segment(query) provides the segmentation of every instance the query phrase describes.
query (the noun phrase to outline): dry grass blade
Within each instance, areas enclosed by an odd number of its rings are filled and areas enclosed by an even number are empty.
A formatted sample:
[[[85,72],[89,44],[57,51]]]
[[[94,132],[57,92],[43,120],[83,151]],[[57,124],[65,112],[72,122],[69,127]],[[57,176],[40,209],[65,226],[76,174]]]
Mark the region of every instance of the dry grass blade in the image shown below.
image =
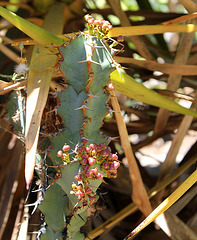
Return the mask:
[[[194,34],[195,33],[183,33],[179,47],[174,61],[174,64],[182,64],[182,65],[186,64],[191,48],[193,40]],[[155,126],[154,131],[155,134],[165,128],[165,126],[168,120],[169,115],[169,111],[168,111],[164,109],[160,109],[158,114],[157,119]],[[169,76],[168,81],[167,90],[176,91],[180,84],[182,76],[180,75],[175,75],[173,74]]]
[[[188,24],[186,25],[156,25],[140,26],[122,27],[116,27],[111,30],[108,35],[110,37],[126,36],[135,36],[151,34],[156,34],[168,32],[180,32],[189,33],[196,32],[197,30],[197,25],[192,24]]]
[[[173,170],[177,155],[183,140],[190,126],[193,119],[193,117],[189,116],[185,116],[181,123],[181,124],[172,142],[172,144],[163,164],[162,164],[158,181],[160,181],[169,175],[171,172]]]
[[[11,209],[15,193],[18,186],[18,176],[20,171],[21,165],[24,160],[24,157],[22,153],[21,155],[21,142],[16,140],[16,144],[12,150],[7,156],[7,162],[9,162],[9,164],[7,167],[7,169],[4,180],[4,184],[2,188],[0,206],[0,240],[3,235],[7,224]],[[5,170],[5,165],[4,168]]]
[[[194,1],[190,0],[179,0],[179,4],[180,3],[186,8],[189,13],[192,13],[197,12],[197,6]]]
[[[142,230],[152,222],[161,214],[164,212],[180,198],[188,189],[196,183],[197,175],[197,170],[195,170],[177,189],[168,197],[151,213],[148,217],[131,232],[124,240],[132,239]]]
[[[29,215],[29,207],[24,207],[23,220],[20,227],[19,233],[17,239],[18,240],[24,240],[24,236],[25,237],[25,239],[28,234]]]
[[[187,76],[197,75],[197,70],[196,65],[184,65],[174,64],[162,63],[158,63],[154,61],[148,60],[137,60],[132,58],[122,57],[115,57],[115,60],[119,63],[131,63],[131,64],[145,68],[149,70],[155,71],[159,71],[166,74],[183,75],[189,75]]]
[[[143,183],[137,164],[129,141],[128,134],[126,127],[126,125],[121,114],[121,111],[118,102],[117,98],[114,96],[115,97],[111,97],[112,106],[115,112],[116,119],[118,127],[120,137],[122,146],[126,157],[128,161],[129,169],[130,176],[132,184],[132,199],[133,201],[138,207],[145,216],[146,216],[150,213],[152,209],[149,201],[147,193],[143,184]]]
[[[172,171],[176,158],[176,156],[178,152],[184,137],[186,134],[188,130],[193,118],[191,117],[185,116],[173,141],[171,147],[161,168],[159,177],[159,181],[161,180]],[[185,64],[187,61],[191,48],[194,34],[192,34],[184,33],[181,40],[174,63]],[[169,111],[168,111],[164,109],[160,109],[158,114],[157,119],[154,130],[155,135],[156,134],[164,128],[168,120],[169,115]],[[181,76],[175,75],[170,75],[168,79],[168,84],[167,89],[169,90],[176,91],[176,90],[179,86],[181,80]],[[162,197],[162,193],[161,193],[157,196],[157,200],[158,199]]]
[[[155,91],[160,94],[167,97],[172,98],[182,99],[188,101],[192,102],[193,103],[197,103],[197,98],[190,95],[188,95],[172,91],[166,90],[156,89]]]
[[[120,20],[121,24],[121,26],[130,26],[131,24],[127,16],[124,11],[122,11],[119,0],[108,0],[109,4],[110,2],[111,7],[116,15]],[[142,56],[147,59],[154,60],[154,58],[148,50],[144,44],[140,37],[136,36],[132,36],[131,38],[130,36],[131,43],[132,41],[141,55]],[[120,33],[119,35],[121,35]]]
[[[17,54],[5,46],[1,45],[0,46],[0,51],[3,53],[9,58],[13,61],[17,63],[19,63],[19,58],[18,60],[19,56]]]
[[[161,218],[159,217],[162,216],[163,218],[163,220],[165,231],[172,240],[196,240],[197,238],[197,237],[194,231],[193,231],[178,217],[168,209],[163,215],[160,215],[157,219]]]
[[[28,188],[33,176],[33,174],[35,163],[35,156],[36,152],[41,120],[43,110],[45,106],[48,95],[50,84],[51,79],[53,72],[52,68],[56,62],[56,56],[48,56],[48,50],[42,47],[34,46],[34,53],[31,61],[32,65],[28,80],[27,93],[26,116],[26,160],[25,175],[26,179],[27,187]],[[58,34],[62,33],[63,26],[63,22],[64,4],[57,4],[52,6],[45,20],[44,25],[46,30],[52,30],[52,34]],[[39,57],[36,58],[36,53],[39,48]]]
[[[193,12],[195,13],[185,15],[174,19],[168,21],[162,22],[162,25],[177,24],[181,23],[185,21],[191,20],[192,19],[197,18],[197,12]]]
[[[116,226],[119,222],[133,213],[137,210],[137,208],[136,204],[132,203],[126,207],[109,219],[101,225],[89,233],[88,232],[88,236],[92,239],[96,238],[97,237],[106,231],[106,230],[111,229]],[[193,164],[196,162],[197,158],[197,156],[194,156],[179,168],[172,174],[167,178],[156,185],[148,192],[149,199],[153,197],[160,191],[164,188],[166,187],[176,179]],[[88,239],[89,238],[85,239],[88,240]]]
[[[10,82],[5,82],[0,80],[0,95],[4,95],[8,93],[13,90],[16,90],[27,85],[27,80],[24,80],[16,83]]]

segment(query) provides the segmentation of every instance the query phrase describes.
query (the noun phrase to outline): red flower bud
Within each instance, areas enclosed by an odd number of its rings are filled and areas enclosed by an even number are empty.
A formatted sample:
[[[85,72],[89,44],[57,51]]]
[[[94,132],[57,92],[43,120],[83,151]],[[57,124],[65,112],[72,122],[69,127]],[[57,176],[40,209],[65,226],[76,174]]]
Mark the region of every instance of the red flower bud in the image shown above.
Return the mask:
[[[92,205],[96,200],[96,197],[94,196],[89,196],[89,200]]]
[[[117,154],[112,154],[111,157],[113,160],[118,160],[118,158]]]
[[[97,177],[98,180],[102,180],[103,179],[103,175],[101,173],[97,173],[96,177]]]
[[[93,165],[94,164],[96,160],[94,158],[90,157],[88,159],[89,165]]]
[[[98,172],[98,168],[96,167],[94,168],[89,171],[91,176],[94,175],[96,175]]]
[[[86,173],[88,171],[89,167],[89,165],[86,165],[82,167],[82,170]]]
[[[109,169],[110,163],[106,162],[103,162],[103,165],[106,170]]]
[[[108,146],[107,145],[104,141],[103,143],[100,143],[99,146],[103,149],[104,149]]]
[[[65,144],[62,149],[62,150],[66,152],[66,151],[70,150],[71,146],[70,148],[70,145]]]
[[[85,190],[85,194],[90,195],[92,193],[92,189],[90,187],[86,187]]]
[[[78,174],[74,177],[76,181],[81,181],[82,179],[82,174]]]
[[[120,165],[121,164],[117,161],[113,161],[113,165],[114,169],[117,169]]]
[[[110,91],[114,90],[114,87],[112,83],[109,83],[106,87],[107,90]]]
[[[82,166],[83,164],[85,166],[87,163],[87,159],[83,158],[83,160],[82,158],[80,162]]]
[[[88,154],[89,153],[91,152],[91,148],[90,147],[86,147],[85,150]]]
[[[80,145],[77,149],[78,154],[79,153],[82,153],[83,151],[83,147],[81,146]]]
[[[87,159],[88,158],[88,154],[84,153],[81,155],[81,158],[83,158]]]
[[[63,155],[63,153],[60,149],[57,153],[57,157],[62,157]]]
[[[87,139],[84,137],[81,138],[81,143],[84,144],[88,143],[87,142]]]
[[[97,144],[95,143],[91,143],[89,146],[91,149],[96,150],[97,148]]]
[[[84,195],[84,192],[80,190],[78,190],[75,194],[75,195],[80,197],[81,199]]]

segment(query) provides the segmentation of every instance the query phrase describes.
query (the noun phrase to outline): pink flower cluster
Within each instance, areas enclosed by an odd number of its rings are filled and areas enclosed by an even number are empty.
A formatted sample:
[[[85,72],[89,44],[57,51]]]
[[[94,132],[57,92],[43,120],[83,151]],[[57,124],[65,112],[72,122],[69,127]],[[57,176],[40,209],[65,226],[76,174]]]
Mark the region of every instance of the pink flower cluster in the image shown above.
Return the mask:
[[[74,177],[78,184],[74,183],[72,185],[73,190],[69,193],[76,195],[78,199],[83,201],[83,205],[87,205],[87,201],[89,198],[89,202],[92,203],[96,201],[96,196],[95,198],[96,193],[94,192],[90,182],[92,180],[100,180],[102,181],[104,177],[109,178],[117,178],[117,170],[120,165],[117,154],[112,154],[110,147],[107,146],[105,142],[98,144],[92,143],[86,146],[87,142],[86,138],[82,137],[81,140],[81,144],[76,147],[74,159],[79,161],[81,165],[80,172]],[[62,149],[63,150],[58,151],[57,156],[62,158],[62,160],[68,162],[68,150],[70,150],[70,145],[65,144]]]
[[[104,177],[111,178],[117,177],[117,170],[120,165],[117,154],[112,154],[111,149],[107,146],[105,142],[99,144],[93,143],[86,145],[87,141],[84,137],[81,140],[81,145],[78,146],[76,150],[76,157],[80,162],[81,166],[81,171],[75,176],[75,180],[79,182],[79,185],[73,184],[73,189],[72,194],[75,194],[79,199],[84,201],[87,196],[89,199],[90,203],[92,203],[96,200],[95,196],[96,194],[93,190],[90,183],[91,180],[103,180]]]
[[[106,35],[109,31],[110,29],[111,31],[113,27],[109,21],[106,21],[102,19],[95,20],[91,15],[87,14],[88,15],[84,15],[86,16],[84,17],[88,24],[88,28],[89,28],[90,35],[97,35],[97,36],[101,34],[102,36],[102,34]]]

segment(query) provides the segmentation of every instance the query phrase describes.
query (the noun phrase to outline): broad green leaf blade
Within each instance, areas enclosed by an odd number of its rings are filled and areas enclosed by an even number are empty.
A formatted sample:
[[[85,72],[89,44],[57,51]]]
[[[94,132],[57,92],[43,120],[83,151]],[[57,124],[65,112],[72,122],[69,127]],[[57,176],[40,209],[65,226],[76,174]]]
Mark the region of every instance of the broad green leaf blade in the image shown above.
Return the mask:
[[[11,12],[4,8],[0,6],[0,15],[23,32],[36,41],[42,45],[61,45],[63,42],[63,40],[49,32],[35,25],[24,19],[12,12]],[[55,19],[54,17],[53,20]]]
[[[133,99],[136,99],[145,103],[155,106],[163,108],[182,114],[186,115],[190,115],[194,117],[197,117],[197,112],[194,111],[183,107],[178,104],[175,102],[159,94],[152,90],[147,88],[142,84],[137,82],[131,77],[122,71],[120,76],[119,72],[116,70],[110,74],[110,76],[111,80],[114,85],[115,89],[116,90],[129,97]]]

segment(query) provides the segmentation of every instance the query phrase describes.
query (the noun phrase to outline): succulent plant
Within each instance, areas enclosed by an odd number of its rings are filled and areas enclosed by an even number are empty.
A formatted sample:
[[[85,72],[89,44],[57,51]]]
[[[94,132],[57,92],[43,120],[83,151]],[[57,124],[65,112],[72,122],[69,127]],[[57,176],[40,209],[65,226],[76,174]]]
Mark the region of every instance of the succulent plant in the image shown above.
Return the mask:
[[[48,153],[49,157],[57,171],[53,181],[47,189],[43,201],[40,205],[40,209],[44,213],[47,226],[45,234],[43,233],[41,239],[48,239],[49,234],[54,233],[54,235],[71,238],[77,240],[86,238],[80,230],[89,216],[88,210],[89,206],[95,203],[98,198],[97,190],[99,185],[103,182],[103,177],[112,178],[117,177],[117,169],[120,165],[117,154],[111,154],[111,149],[107,146],[109,141],[106,137],[102,136],[99,129],[102,125],[103,119],[109,111],[107,103],[109,99],[110,91],[113,90],[113,86],[109,78],[109,74],[114,70],[113,51],[105,42],[105,36],[112,26],[108,21],[100,20],[94,20],[92,16],[86,14],[85,18],[88,24],[89,33],[81,33],[71,38],[69,43],[58,46],[60,58],[57,66],[64,76],[65,81],[68,85],[65,90],[59,92],[58,96],[59,106],[57,107],[58,113],[61,117],[64,125],[64,129],[60,134],[50,137],[52,148]],[[58,211],[54,214],[48,213],[47,208],[53,208]],[[57,198],[58,204],[53,200]]]

